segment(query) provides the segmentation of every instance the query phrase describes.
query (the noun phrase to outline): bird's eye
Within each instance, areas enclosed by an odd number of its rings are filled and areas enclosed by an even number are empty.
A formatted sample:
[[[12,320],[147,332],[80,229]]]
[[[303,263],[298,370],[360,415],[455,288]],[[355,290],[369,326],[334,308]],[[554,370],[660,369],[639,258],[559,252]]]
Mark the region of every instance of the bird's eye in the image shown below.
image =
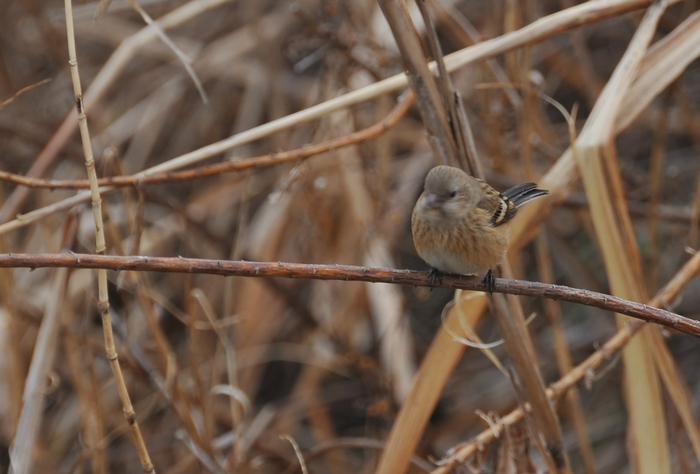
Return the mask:
[[[452,198],[456,197],[457,193],[457,191],[454,191],[454,190],[450,192],[449,197]]]

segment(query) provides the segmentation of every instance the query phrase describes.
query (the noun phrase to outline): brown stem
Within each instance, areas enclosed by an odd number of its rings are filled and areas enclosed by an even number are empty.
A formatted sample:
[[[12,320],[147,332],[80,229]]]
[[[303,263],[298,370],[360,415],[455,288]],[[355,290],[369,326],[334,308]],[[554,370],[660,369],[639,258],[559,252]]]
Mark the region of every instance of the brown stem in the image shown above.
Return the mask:
[[[72,254],[0,254],[0,268],[45,268],[52,267],[97,268],[119,271],[153,271],[175,273],[211,274],[225,276],[298,278],[320,280],[338,280],[376,282],[427,287],[431,286],[428,272],[343,265],[324,265],[278,262],[256,262],[164,257]],[[591,306],[661,325],[695,336],[700,336],[700,322],[679,315],[659,308],[592,291],[545,283],[496,278],[494,291],[500,293],[547,298]],[[488,291],[481,278],[471,275],[446,275],[441,281],[435,282],[435,287],[481,291]]]

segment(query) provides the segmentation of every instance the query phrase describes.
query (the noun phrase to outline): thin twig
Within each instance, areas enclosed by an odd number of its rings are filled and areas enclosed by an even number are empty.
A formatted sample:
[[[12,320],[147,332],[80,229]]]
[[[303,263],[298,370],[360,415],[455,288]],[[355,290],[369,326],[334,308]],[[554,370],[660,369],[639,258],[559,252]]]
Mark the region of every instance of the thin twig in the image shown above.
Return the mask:
[[[551,400],[558,400],[573,387],[624,348],[634,335],[646,326],[638,321],[631,321],[623,326],[601,347],[580,364],[575,367],[559,380],[548,387],[547,394]],[[518,407],[502,418],[498,424],[494,424],[467,443],[459,447],[430,474],[445,474],[452,471],[486,446],[498,439],[507,428],[521,421],[524,414],[522,407]],[[700,252],[689,260],[649,303],[650,307],[663,306],[667,305],[677,297],[690,280],[696,277],[700,271]]]
[[[541,42],[566,30],[648,6],[652,0],[616,0],[587,2],[542,18],[516,31],[460,50],[445,57],[445,65],[450,72],[480,60],[488,59],[524,46]],[[143,177],[150,173],[170,171],[194,164],[232,149],[269,136],[273,134],[325,116],[331,113],[395,91],[407,85],[407,77],[402,73],[267,123],[159,164],[140,173]],[[82,193],[12,219],[27,195],[25,189],[20,188],[14,191],[0,211],[0,235],[25,226],[55,212],[67,209],[89,199],[89,193]],[[44,150],[28,174],[32,176],[42,173],[68,139],[63,137],[49,149]],[[168,26],[185,17],[184,11],[197,8],[199,3],[189,3],[168,15]],[[144,31],[150,35],[131,39],[128,46],[140,45],[156,36],[150,28]],[[122,56],[133,54],[130,49],[119,56],[119,64],[115,64],[115,68],[120,68],[129,59]],[[74,129],[67,118],[61,128],[63,135],[67,135]],[[106,78],[100,82],[100,89],[95,92],[96,97],[103,93],[107,86],[104,82],[113,80]],[[101,189],[102,195],[113,191],[113,186]],[[628,120],[634,119],[640,111],[627,115]],[[225,0],[211,0],[214,4],[207,7],[212,7]],[[97,78],[93,83],[93,91]],[[181,15],[178,10],[184,10]]]
[[[404,4],[396,0],[379,0],[378,4],[382,11],[391,29],[401,54],[401,58],[405,68],[408,81],[417,98],[417,102],[424,124],[428,141],[438,163],[456,166],[458,162],[455,145],[448,122],[445,105],[434,76],[431,70],[422,48],[422,44]]]
[[[145,175],[141,173],[130,175],[98,178],[98,186],[127,186],[157,183],[166,183],[186,181],[231,172],[243,171],[254,168],[259,169],[302,160],[323,153],[339,149],[372,139],[376,138],[395,126],[405,115],[411,107],[416,97],[411,90],[401,97],[396,105],[387,116],[375,124],[362,130],[344,136],[305,146],[298,149],[255,157],[243,158],[181,171],[168,171]],[[0,179],[20,185],[35,188],[64,189],[78,189],[89,188],[89,181],[85,179],[75,180],[61,180],[34,178],[0,170]]]
[[[106,252],[106,243],[104,231],[104,221],[102,215],[102,201],[96,175],[95,164],[88,127],[87,118],[78,66],[71,0],[65,0],[66,26],[70,68],[79,128],[85,157],[85,164],[89,182],[96,238],[95,253],[103,256]],[[144,472],[155,473],[155,469],[151,460],[142,435],[119,362],[115,344],[111,318],[106,269],[98,269],[97,274],[98,298],[98,307],[101,315],[106,356],[111,367],[122,406],[123,413],[131,429],[139,459]]]
[[[30,91],[47,83],[52,81],[51,77],[25,87],[16,92],[9,98],[1,102],[0,103],[0,111],[2,111],[5,107],[9,105],[19,98],[22,95]]]
[[[380,451],[386,448],[386,442],[369,438],[357,437],[343,437],[320,443],[316,445],[307,452],[306,459],[307,463],[319,456],[331,450],[338,449],[351,449],[374,450]],[[415,455],[410,457],[410,462],[413,466],[426,472],[431,471],[431,466],[427,462]],[[292,474],[299,471],[297,469],[288,469],[285,474]]]
[[[98,268],[119,271],[154,271],[172,273],[210,274],[223,276],[272,277],[319,280],[337,280],[375,282],[427,287],[432,286],[428,272],[344,265],[326,265],[274,262],[259,262],[163,257],[133,256],[114,256],[83,254],[14,254],[0,254],[0,268],[14,268],[23,267],[32,269],[53,267]],[[588,290],[544,283],[497,278],[494,291],[500,293],[547,298],[591,306],[662,325],[695,336],[700,336],[700,322],[651,306]],[[435,287],[480,291],[488,291],[486,284],[477,276],[444,275],[442,281],[435,282]]]
[[[301,470],[303,474],[308,474],[308,470],[306,466],[306,463],[302,455],[299,447],[295,440],[289,435],[283,435],[279,438],[284,439],[290,442],[295,452],[297,458],[300,465]]]

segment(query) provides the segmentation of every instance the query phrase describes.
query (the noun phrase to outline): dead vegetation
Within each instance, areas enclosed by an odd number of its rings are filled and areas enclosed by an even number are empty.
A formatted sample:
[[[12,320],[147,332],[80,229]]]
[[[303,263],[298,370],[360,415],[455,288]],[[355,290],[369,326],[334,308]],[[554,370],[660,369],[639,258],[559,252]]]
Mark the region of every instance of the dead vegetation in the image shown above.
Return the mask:
[[[700,467],[698,339],[589,307],[511,296],[507,306],[538,315],[527,325],[533,346],[525,361],[498,345],[490,355],[456,341],[452,335],[493,341],[501,336],[483,293],[361,282],[73,269],[1,270],[0,471],[8,471],[12,456],[16,472],[136,472],[152,463],[159,472],[530,472],[557,457],[549,437],[561,437],[562,472],[696,472]],[[0,218],[2,253],[95,253],[95,222],[104,232],[106,254],[314,263],[426,269],[413,250],[408,221],[425,173],[435,162],[418,109],[402,92],[407,86],[401,55],[375,1],[265,1],[115,2],[96,20],[97,4],[73,5],[77,61],[89,134],[79,134],[64,11],[58,4],[8,1],[1,6],[0,159],[3,197]],[[461,94],[487,180],[500,190],[528,179],[551,191],[552,197],[533,202],[515,219],[510,256],[514,276],[603,292],[698,318],[698,224],[700,217],[698,56],[700,52],[700,17],[693,2],[593,1],[576,6],[569,2],[428,2],[454,89]],[[557,419],[543,426],[536,403],[524,422],[521,407],[531,395],[518,368],[523,361],[539,368],[541,397],[555,401]],[[90,205],[85,149],[95,155],[93,191],[100,180],[103,226]],[[106,359],[103,327],[111,319],[121,370]],[[429,35],[417,11],[413,21],[429,55]],[[550,97],[575,114],[573,123],[542,97]],[[123,420],[130,411],[123,386],[127,389],[139,429]],[[157,19],[159,30],[144,25]],[[120,370],[126,384],[114,380]]]

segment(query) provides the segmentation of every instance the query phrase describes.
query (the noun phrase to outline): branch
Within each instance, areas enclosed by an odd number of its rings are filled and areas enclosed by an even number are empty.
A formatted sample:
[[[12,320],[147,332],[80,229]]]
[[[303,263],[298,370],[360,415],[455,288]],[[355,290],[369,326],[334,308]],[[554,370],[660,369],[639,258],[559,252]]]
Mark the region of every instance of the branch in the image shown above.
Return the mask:
[[[242,171],[253,168],[258,169],[271,167],[286,163],[300,161],[316,155],[333,151],[376,138],[395,126],[406,114],[410,110],[415,98],[413,92],[409,90],[406,94],[402,95],[392,110],[380,121],[364,129],[352,133],[348,135],[305,146],[298,149],[255,157],[241,158],[225,161],[221,163],[205,165],[191,169],[178,171],[166,171],[148,174],[139,173],[130,175],[107,177],[98,179],[98,186],[132,186],[155,183],[166,183],[188,181],[225,173]],[[0,180],[14,183],[23,186],[35,188],[64,189],[78,189],[89,188],[89,183],[87,179],[69,180],[43,179],[31,177],[0,170]]]
[[[174,273],[208,274],[226,276],[296,278],[318,280],[333,280],[360,281],[430,287],[428,272],[343,265],[329,265],[274,262],[257,262],[165,257],[133,256],[109,256],[108,255],[72,254],[0,254],[0,268],[38,268],[61,267],[103,269],[118,271],[152,271]],[[595,307],[672,328],[684,333],[700,337],[700,322],[657,308],[592,291],[545,283],[497,278],[494,292],[526,296],[542,297]],[[487,291],[487,286],[476,276],[444,275],[442,281],[436,282],[435,287],[480,291]]]

